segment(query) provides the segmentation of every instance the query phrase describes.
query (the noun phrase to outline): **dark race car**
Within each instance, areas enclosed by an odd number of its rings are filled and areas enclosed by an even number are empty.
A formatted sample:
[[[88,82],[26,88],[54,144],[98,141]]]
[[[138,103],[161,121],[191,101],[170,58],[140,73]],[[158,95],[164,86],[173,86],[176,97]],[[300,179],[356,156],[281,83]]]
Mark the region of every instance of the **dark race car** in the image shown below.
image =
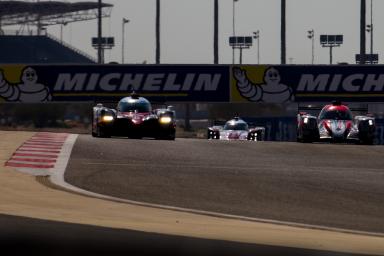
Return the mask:
[[[375,120],[373,116],[363,115],[353,116],[349,107],[338,102],[334,102],[331,104],[323,107],[318,117],[302,112],[297,115],[298,126],[297,127],[297,141],[302,142],[329,141],[330,142],[352,142],[364,144],[373,144],[375,131]]]
[[[92,136],[97,137],[102,137],[121,136],[133,138],[137,138],[150,137],[160,139],[175,140],[175,126],[176,128],[175,112],[169,107],[165,109],[158,109],[152,110],[151,103],[146,99],[135,94],[130,96],[122,99],[118,102],[117,109],[112,109],[105,107],[101,104],[97,104],[93,109]]]
[[[265,128],[263,127],[256,127],[250,128],[248,124],[243,120],[237,117],[226,122],[224,126],[213,126],[208,128],[207,135],[208,139],[233,140],[242,140],[259,141],[264,140]]]

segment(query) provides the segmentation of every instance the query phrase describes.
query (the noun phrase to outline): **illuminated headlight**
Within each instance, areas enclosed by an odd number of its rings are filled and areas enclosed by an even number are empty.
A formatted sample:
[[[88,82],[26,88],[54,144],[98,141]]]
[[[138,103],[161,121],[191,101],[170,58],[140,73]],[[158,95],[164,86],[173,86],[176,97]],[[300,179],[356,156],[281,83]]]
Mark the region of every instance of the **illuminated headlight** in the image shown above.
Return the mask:
[[[373,124],[373,120],[370,119],[368,122],[368,123],[371,127]]]
[[[309,120],[306,116],[303,121],[305,125],[306,124],[307,124]]]
[[[168,116],[163,116],[165,117],[161,117],[159,121],[160,121],[161,124],[167,124],[171,123],[172,119],[172,118]]]
[[[111,116],[106,115],[108,116],[103,116],[102,119],[104,122],[110,122],[114,120],[114,118],[115,117]]]

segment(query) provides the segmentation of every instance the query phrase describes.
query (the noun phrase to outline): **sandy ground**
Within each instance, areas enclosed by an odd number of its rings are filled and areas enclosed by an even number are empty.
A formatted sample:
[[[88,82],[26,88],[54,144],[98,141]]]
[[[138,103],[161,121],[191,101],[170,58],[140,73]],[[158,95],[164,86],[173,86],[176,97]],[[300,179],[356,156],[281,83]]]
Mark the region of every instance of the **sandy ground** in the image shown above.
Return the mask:
[[[18,132],[0,131],[0,213],[17,216],[21,216],[72,223],[93,225],[105,227],[126,229],[158,233],[232,241],[313,249],[376,255],[384,255],[384,237],[377,237],[343,233],[330,231],[308,229],[270,224],[219,218],[167,210],[144,207],[107,201],[83,196],[49,188],[36,181],[35,177],[20,173],[10,168],[4,167],[4,163],[20,145],[34,134],[33,132]]]

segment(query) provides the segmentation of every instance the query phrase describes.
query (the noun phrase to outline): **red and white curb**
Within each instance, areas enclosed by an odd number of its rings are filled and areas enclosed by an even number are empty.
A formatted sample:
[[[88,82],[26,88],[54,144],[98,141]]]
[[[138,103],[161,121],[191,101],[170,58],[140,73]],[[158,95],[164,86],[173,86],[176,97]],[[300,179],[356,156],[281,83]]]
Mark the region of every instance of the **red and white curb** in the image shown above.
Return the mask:
[[[19,171],[33,175],[39,176],[44,175],[51,175],[54,170],[60,167],[63,163],[67,164],[74,143],[78,135],[63,133],[55,133],[41,132],[36,134],[28,140],[22,144],[5,164],[8,167],[13,167]]]

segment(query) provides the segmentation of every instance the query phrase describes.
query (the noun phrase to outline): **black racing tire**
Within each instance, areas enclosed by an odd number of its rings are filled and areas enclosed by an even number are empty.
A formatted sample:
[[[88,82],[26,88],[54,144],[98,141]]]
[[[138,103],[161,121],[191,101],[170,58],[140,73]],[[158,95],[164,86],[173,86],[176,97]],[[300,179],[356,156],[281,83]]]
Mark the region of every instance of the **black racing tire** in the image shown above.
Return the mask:
[[[159,136],[158,136],[154,139],[161,140],[175,140],[176,137],[174,133],[171,133],[171,134]]]
[[[136,139],[139,140],[143,138],[143,136],[139,134],[131,134],[127,136],[129,137],[128,138],[132,139]]]
[[[304,142],[303,137],[300,133],[301,132],[297,131],[297,138],[296,139],[298,143],[303,143]]]
[[[102,127],[101,128],[98,124],[96,130],[96,136],[94,137],[105,138],[109,138],[111,137],[109,133],[104,130],[106,129]]]
[[[364,145],[373,145],[374,143],[374,139],[364,139],[362,140],[361,141],[360,139],[359,144]]]
[[[92,133],[91,131],[92,137],[97,137],[97,134],[94,129],[94,115],[92,115]]]

